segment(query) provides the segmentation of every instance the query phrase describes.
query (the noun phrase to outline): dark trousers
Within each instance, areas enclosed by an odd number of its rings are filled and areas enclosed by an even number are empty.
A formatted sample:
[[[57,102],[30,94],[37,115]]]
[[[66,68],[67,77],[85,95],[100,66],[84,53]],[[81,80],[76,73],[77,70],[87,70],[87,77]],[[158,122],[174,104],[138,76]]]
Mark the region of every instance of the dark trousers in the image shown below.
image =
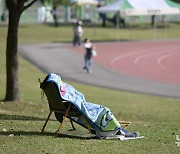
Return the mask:
[[[73,43],[74,46],[79,45],[81,45],[81,41],[80,36],[74,36]]]

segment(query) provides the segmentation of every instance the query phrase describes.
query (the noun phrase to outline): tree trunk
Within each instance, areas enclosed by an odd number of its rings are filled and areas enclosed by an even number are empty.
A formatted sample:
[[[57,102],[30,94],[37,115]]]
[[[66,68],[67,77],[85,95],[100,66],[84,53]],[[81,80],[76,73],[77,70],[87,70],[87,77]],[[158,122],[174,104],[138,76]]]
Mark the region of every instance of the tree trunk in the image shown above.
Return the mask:
[[[8,32],[7,36],[6,53],[6,74],[7,78],[6,83],[6,92],[5,101],[15,101],[19,100],[19,95],[18,76],[18,30],[19,22],[21,14],[19,10],[19,9],[15,8],[18,6],[12,4],[10,7],[12,8],[10,9],[9,10],[9,17]]]

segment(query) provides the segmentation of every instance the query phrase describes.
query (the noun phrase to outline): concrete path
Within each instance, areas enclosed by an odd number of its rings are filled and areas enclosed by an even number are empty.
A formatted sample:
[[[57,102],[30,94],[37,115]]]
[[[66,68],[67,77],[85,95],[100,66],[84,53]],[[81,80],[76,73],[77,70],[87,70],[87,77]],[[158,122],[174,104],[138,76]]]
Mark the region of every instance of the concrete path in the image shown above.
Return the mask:
[[[46,73],[55,73],[59,74],[62,78],[62,80],[69,80],[87,84],[97,86],[133,92],[149,94],[162,96],[180,98],[180,85],[176,85],[147,80],[142,79],[121,74],[117,72],[113,72],[113,71],[102,66],[96,63],[93,64],[93,73],[89,74],[85,73],[82,68],[83,68],[84,60],[83,55],[79,54],[76,52],[72,51],[72,49],[64,48],[64,45],[60,43],[48,43],[50,44],[27,45],[23,45],[19,47],[19,51],[21,56],[22,56],[36,66]]]

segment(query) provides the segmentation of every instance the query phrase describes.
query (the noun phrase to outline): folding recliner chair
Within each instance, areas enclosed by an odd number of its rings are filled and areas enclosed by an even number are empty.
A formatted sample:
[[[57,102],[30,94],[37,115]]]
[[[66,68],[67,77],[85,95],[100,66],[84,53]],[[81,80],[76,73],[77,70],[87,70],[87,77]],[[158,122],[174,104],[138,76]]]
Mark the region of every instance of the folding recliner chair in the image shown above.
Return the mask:
[[[124,121],[119,121],[119,123],[112,113],[109,108],[94,103],[88,102],[85,99],[84,95],[80,92],[70,85],[67,84],[62,81],[60,76],[52,73],[52,74],[47,75],[43,82],[40,82],[40,87],[43,91],[47,98],[50,112],[41,131],[42,132],[43,132],[50,117],[53,111],[55,114],[55,116],[57,120],[61,123],[60,126],[56,132],[57,133],[59,132],[63,125],[66,118],[70,119],[71,124],[73,129],[75,129],[73,122],[74,122],[89,130],[89,132],[96,135],[96,137],[100,138],[105,137],[113,137],[121,134],[126,136],[129,135],[134,136],[133,133],[129,134],[129,132],[124,128],[127,128],[130,124],[130,122]]]
[[[85,128],[87,128],[91,133],[91,126],[90,126],[86,117],[82,115],[82,113],[71,103],[62,99],[58,91],[58,89],[57,85],[53,82],[49,82],[45,84],[42,82],[40,82],[40,87],[44,92],[47,98],[49,106],[49,110],[50,110],[49,114],[45,122],[41,131],[42,132],[43,132],[50,117],[52,113],[53,112],[58,113],[62,116],[62,120],[60,126],[56,132],[57,133],[59,132],[62,127],[64,122],[66,118],[70,119],[71,124],[73,129],[75,129],[74,124],[73,126],[73,121],[74,121],[72,117],[78,117],[82,116],[84,117],[85,125],[86,123]],[[80,125],[82,126],[81,123]]]

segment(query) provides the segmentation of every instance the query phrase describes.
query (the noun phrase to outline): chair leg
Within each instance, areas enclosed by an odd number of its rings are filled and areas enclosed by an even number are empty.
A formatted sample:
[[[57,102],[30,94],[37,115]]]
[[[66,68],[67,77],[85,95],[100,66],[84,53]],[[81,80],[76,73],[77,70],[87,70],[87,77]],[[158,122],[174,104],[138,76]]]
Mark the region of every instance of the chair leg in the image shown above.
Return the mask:
[[[71,106],[71,103],[70,103],[66,111],[63,119],[61,124],[60,125],[59,129],[55,132],[57,134],[60,130],[61,129],[64,122],[69,111]]]
[[[130,124],[126,124],[123,128],[124,129],[126,129],[129,125]]]
[[[43,132],[50,117],[52,113],[52,112],[51,110],[47,118],[43,127],[41,131],[41,134]]]
[[[71,125],[74,131],[75,130],[77,129],[75,128],[72,120],[70,118]]]
[[[122,126],[123,129],[126,129],[131,123],[132,122],[124,121],[119,121],[120,124],[125,126]]]

